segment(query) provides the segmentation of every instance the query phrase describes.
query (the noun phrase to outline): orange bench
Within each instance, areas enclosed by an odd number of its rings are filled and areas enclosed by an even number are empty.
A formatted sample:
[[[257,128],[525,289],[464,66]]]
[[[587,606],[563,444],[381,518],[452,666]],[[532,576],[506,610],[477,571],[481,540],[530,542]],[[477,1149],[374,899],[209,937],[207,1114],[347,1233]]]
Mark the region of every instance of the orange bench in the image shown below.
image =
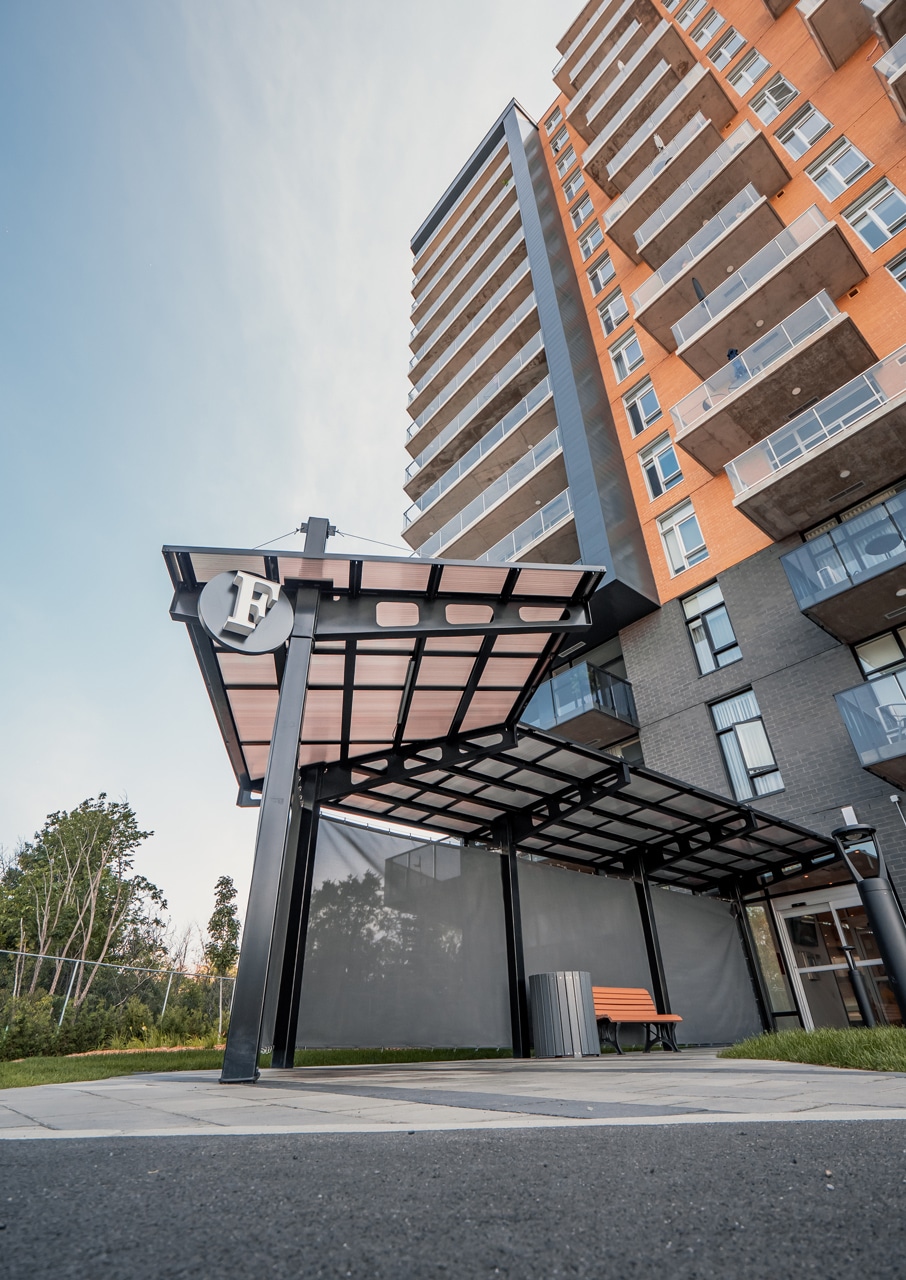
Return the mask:
[[[620,1027],[624,1024],[644,1025],[646,1034],[644,1052],[648,1053],[653,1044],[660,1043],[665,1050],[679,1052],[675,1034],[675,1025],[683,1020],[678,1014],[659,1014],[650,993],[646,989],[626,988],[592,987],[596,1019],[603,1044],[605,1040],[613,1045],[618,1053],[623,1054],[619,1039]]]

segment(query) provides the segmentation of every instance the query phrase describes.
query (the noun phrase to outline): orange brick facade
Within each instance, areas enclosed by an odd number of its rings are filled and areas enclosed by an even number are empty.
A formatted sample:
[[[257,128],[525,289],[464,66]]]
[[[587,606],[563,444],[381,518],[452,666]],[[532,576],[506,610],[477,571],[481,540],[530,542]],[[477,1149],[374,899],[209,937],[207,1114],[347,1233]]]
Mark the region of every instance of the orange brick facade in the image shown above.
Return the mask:
[[[835,72],[819,51],[795,6],[773,20],[761,0],[727,0],[716,7],[726,22],[701,50],[678,28],[693,58],[710,66],[707,55],[732,26],[746,39],[746,51],[757,48],[771,66],[744,96],[748,101],[779,70],[798,92],[782,112],[765,126],[726,80],[726,70],[717,73],[739,111],[722,131],[726,137],[746,119],[766,135],[791,175],[791,181],[770,202],[786,225],[812,205],[837,221],[864,267],[865,277],[848,295],[833,300],[851,317],[880,359],[906,340],[906,293],[885,266],[906,248],[906,228],[873,253],[839,214],[884,175],[906,192],[906,129],[887,97],[873,65],[882,50],[873,36]],[[679,448],[683,482],[652,501],[637,457],[656,436],[676,432],[668,409],[702,381],[677,355],[670,353],[636,324],[646,363],[623,381],[617,381],[607,350],[633,325],[632,309],[611,334],[605,334],[596,310],[604,296],[618,286],[626,300],[652,272],[644,262],[636,264],[605,234],[604,244],[585,262],[578,241],[594,220],[590,217],[575,231],[568,214],[578,197],[559,202],[598,355],[662,603],[686,593],[767,546],[771,539],[734,508],[731,485],[725,474],[713,475]],[[656,519],[687,497],[692,500],[708,550],[707,559],[674,576],[667,565]],[[803,169],[843,134],[868,158],[872,167],[835,200],[829,202]],[[773,135],[808,100],[831,122],[831,129],[798,161],[788,154]],[[645,375],[650,376],[663,411],[662,418],[634,437],[630,430],[621,397]],[[587,283],[587,268],[606,247],[617,274],[605,291],[594,298]],[[585,186],[601,224],[611,201],[588,173]],[[560,189],[577,167],[560,177],[549,144],[543,147],[555,189]],[[566,123],[579,163],[588,143]],[[569,99],[561,93],[542,116],[544,122],[559,105],[565,121]],[[680,9],[656,5],[659,15],[674,21]]]

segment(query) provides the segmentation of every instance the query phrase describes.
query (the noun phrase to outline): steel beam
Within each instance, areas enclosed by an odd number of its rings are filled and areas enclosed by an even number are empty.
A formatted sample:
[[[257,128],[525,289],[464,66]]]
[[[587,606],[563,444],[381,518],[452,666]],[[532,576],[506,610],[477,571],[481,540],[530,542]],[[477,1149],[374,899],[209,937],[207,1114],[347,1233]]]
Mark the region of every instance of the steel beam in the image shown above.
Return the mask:
[[[637,854],[634,880],[652,984],[654,1001],[659,1013],[670,1014],[671,1010],[665,973],[648,877],[642,854]]]
[[[753,987],[760,1018],[765,1032],[772,1032],[777,1030],[769,993],[760,964],[746,908],[745,900],[738,881],[734,881],[735,913],[741,941]]]
[[[318,591],[305,588],[297,592],[294,622],[282,681],[260,811],[250,891],[222,1074],[221,1083],[248,1083],[257,1080],[263,1013],[281,884],[289,842],[292,809],[297,783],[299,741],[318,604]]]

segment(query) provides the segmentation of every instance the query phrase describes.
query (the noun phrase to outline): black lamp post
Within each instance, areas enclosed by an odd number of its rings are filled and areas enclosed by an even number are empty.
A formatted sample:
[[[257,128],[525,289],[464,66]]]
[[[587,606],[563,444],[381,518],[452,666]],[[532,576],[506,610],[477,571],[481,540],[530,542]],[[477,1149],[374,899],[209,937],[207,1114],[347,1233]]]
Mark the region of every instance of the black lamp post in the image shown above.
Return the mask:
[[[906,925],[886,873],[884,861],[875,837],[876,828],[863,824],[853,824],[836,829],[831,833],[837,847],[856,883],[901,1015],[906,1023]]]

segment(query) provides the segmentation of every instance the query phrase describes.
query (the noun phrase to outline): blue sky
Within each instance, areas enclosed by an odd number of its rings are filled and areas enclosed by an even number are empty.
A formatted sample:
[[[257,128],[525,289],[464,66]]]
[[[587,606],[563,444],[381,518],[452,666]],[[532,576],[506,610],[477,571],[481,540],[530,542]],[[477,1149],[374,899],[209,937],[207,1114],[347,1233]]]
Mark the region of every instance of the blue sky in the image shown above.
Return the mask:
[[[511,95],[539,114],[553,98],[554,43],[579,9],[575,0],[458,0],[457,5],[354,0],[325,6],[275,0],[6,0],[0,8],[0,382],[2,569],[0,847],[32,835],[47,813],[101,792],[132,801],[142,825],[157,832],[140,857],[140,869],[165,890],[177,926],[207,919],[217,875],[233,874],[245,898],[257,816],[235,808],[235,787],[185,634],[168,619],[169,585],[159,550],[164,542],[251,546],[294,527],[309,514],[326,515],[342,530],[400,543],[411,235]],[[338,538],[330,550],[370,548]]]

